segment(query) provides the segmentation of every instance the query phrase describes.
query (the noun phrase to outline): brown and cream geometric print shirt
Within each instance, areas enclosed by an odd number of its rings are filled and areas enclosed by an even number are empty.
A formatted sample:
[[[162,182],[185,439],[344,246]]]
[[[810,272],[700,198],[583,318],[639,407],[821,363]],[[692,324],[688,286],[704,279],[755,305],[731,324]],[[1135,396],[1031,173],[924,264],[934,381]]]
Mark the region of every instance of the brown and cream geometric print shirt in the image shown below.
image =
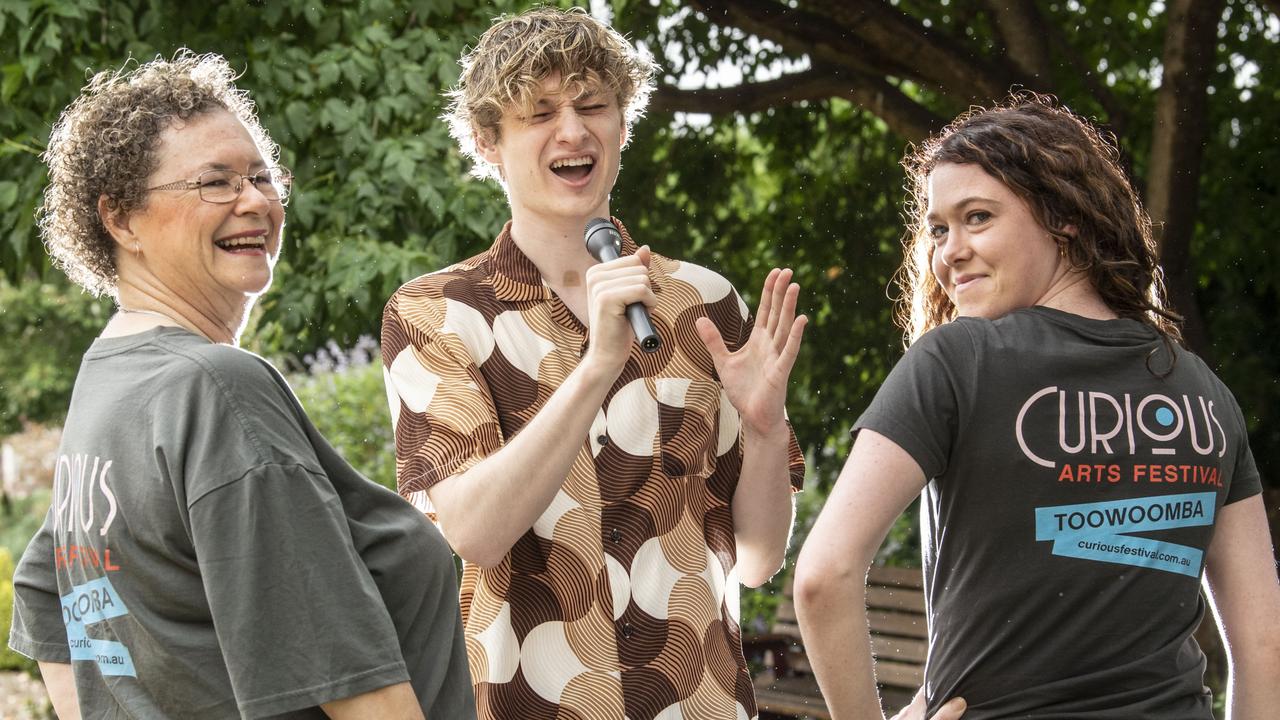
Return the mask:
[[[724,396],[710,357],[693,327],[695,318],[709,316],[733,350],[747,340],[750,328],[746,306],[728,281],[706,268],[653,255],[650,272],[657,303],[650,313],[663,342],[657,353],[645,354],[636,347],[597,415],[554,501],[495,568],[465,565],[461,593],[466,642],[480,718],[531,720],[702,720],[755,718],[756,706],[741,647],[732,502],[743,459],[739,415]],[[406,284],[389,300],[384,317],[382,351],[396,442],[399,493],[431,515],[426,489],[483,461],[530,421],[579,362],[587,344],[587,329],[545,284],[535,266],[510,239],[508,224],[489,251]],[[805,466],[793,433],[790,445],[790,482],[798,490]],[[623,255],[637,248],[625,230]]]

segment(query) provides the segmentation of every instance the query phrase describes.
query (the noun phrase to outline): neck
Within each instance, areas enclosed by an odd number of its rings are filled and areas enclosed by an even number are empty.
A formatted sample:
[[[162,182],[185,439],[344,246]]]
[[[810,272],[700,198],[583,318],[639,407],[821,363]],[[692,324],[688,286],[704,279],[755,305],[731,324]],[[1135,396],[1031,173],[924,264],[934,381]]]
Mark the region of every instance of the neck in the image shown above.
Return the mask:
[[[250,297],[240,304],[212,302],[212,298],[199,298],[194,302],[165,288],[150,283],[130,283],[121,278],[118,287],[119,308],[125,312],[114,317],[104,332],[104,336],[132,334],[165,325],[180,326],[215,343],[237,345],[254,299]]]
[[[547,218],[517,211],[513,208],[511,239],[527,257],[532,261],[548,284],[557,289],[568,287],[584,286],[585,271],[596,263],[587,251],[584,242],[584,231],[588,220],[598,216],[565,218]],[[610,217],[606,207],[598,217]]]
[[[1093,285],[1081,271],[1072,270],[1067,272],[1037,304],[1092,319],[1103,320],[1116,319],[1118,316],[1106,303]]]

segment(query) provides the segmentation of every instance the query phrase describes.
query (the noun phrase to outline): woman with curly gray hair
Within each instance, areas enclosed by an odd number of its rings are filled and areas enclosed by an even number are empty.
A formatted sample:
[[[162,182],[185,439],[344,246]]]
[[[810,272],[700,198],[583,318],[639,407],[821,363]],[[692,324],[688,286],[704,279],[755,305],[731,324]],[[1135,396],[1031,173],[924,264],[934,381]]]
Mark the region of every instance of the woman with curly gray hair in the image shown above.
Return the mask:
[[[126,71],[96,75],[54,126],[46,156],[51,175],[40,225],[54,262],[87,291],[114,296],[120,307],[83,358],[59,451],[52,508],[16,571],[12,649],[37,659],[60,717],[474,717],[451,553],[439,532],[408,503],[358,474],[322,439],[275,368],[235,346],[254,300],[269,287],[280,248],[291,177],[224,58],[185,52]]]

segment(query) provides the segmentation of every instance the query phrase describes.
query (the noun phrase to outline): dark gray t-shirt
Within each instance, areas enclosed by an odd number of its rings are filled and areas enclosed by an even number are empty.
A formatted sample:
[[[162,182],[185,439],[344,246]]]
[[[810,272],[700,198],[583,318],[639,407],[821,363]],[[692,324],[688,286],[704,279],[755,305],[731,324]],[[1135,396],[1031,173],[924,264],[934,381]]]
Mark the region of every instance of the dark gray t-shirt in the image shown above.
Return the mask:
[[[361,477],[320,437],[278,372],[254,354],[207,341],[182,329],[164,328],[122,338],[98,339],[85,355],[74,390],[56,467],[53,506],[16,571],[12,649],[40,660],[72,663],[84,718],[325,717],[316,705],[409,680],[431,719],[475,717],[451,554],[438,531],[399,496]]]
[[[931,714],[948,698],[961,695],[968,703],[965,720],[1014,717],[1072,719],[1211,718],[1211,698],[1202,683],[1204,657],[1191,635],[1205,612],[1199,589],[1205,556],[1220,507],[1260,492],[1260,479],[1248,446],[1242,414],[1230,393],[1198,357],[1179,348],[1174,371],[1163,379],[1148,371],[1168,368],[1168,356],[1156,332],[1132,320],[1097,321],[1037,306],[995,320],[959,319],[927,333],[906,352],[855,427],[875,430],[908,451],[929,478],[921,508],[930,647],[925,679]]]

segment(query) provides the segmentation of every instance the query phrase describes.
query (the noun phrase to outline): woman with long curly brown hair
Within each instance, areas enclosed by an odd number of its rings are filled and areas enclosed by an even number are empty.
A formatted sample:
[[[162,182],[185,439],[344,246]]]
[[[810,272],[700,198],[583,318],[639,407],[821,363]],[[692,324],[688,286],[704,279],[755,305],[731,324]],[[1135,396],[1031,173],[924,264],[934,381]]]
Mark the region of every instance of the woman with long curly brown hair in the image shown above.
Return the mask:
[[[1232,394],[1200,359],[1181,346],[1177,315],[1165,306],[1149,219],[1122,169],[1114,143],[1087,122],[1047,97],[1026,93],[993,108],[969,111],[905,158],[913,200],[902,280],[906,292],[901,317],[910,347],[858,422],[855,447],[801,555],[796,578],[797,609],[815,671],[835,717],[878,717],[863,601],[865,573],[894,518],[923,490],[921,521],[929,631],[928,664],[915,712],[967,703],[966,718],[1212,718],[1212,698],[1203,685],[1204,657],[1192,635],[1206,609],[1199,592],[1203,577],[1230,653],[1232,676],[1227,702],[1233,718],[1259,718],[1280,705],[1280,597],[1255,463],[1249,451],[1244,420]]]

